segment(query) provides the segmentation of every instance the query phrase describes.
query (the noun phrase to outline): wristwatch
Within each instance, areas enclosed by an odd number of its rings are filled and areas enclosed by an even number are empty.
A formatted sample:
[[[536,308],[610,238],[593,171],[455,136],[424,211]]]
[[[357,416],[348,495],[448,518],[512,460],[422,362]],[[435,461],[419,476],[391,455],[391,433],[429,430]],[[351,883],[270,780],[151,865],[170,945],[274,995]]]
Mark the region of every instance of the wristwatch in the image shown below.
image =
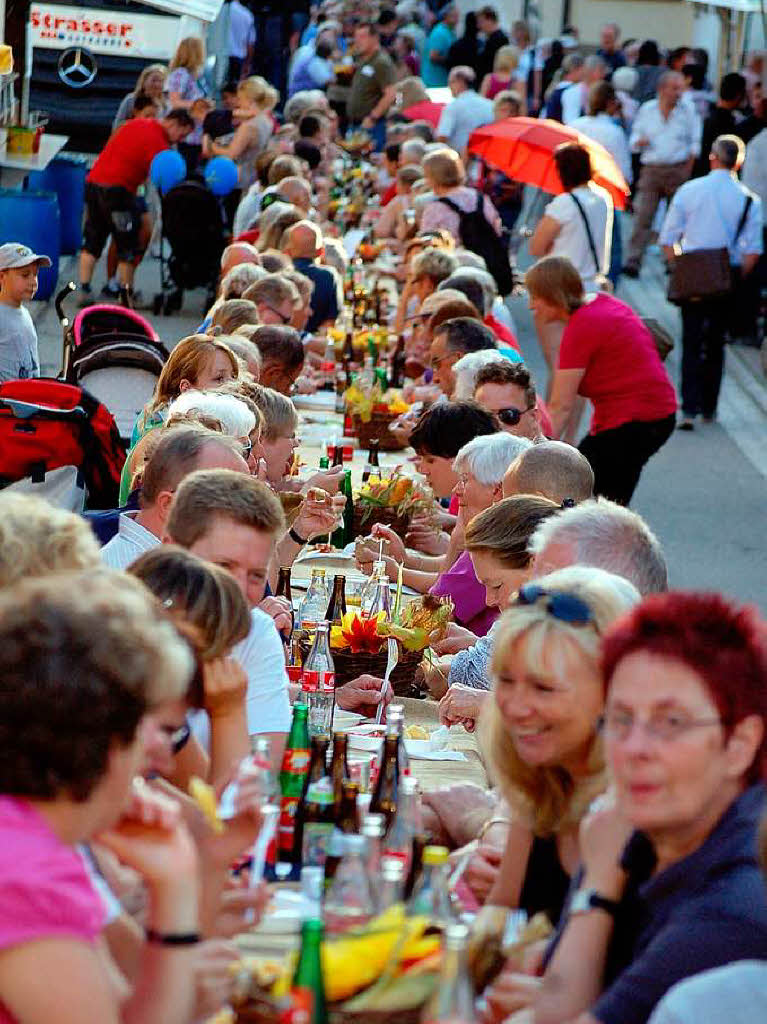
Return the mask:
[[[589,912],[595,909],[604,911],[614,918],[619,907],[619,902],[600,895],[594,888],[579,888],[573,895],[569,905],[568,912],[570,916]]]

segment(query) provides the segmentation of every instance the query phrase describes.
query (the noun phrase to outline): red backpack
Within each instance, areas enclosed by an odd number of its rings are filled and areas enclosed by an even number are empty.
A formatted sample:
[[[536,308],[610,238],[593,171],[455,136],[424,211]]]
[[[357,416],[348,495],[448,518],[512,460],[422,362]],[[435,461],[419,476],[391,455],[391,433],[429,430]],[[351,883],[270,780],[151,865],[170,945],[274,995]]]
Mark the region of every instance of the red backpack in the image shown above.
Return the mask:
[[[113,417],[107,408],[81,387],[45,377],[10,381],[0,384],[0,488],[25,480],[44,486],[47,473],[72,466],[84,483],[89,509],[117,508],[121,473],[126,453]]]

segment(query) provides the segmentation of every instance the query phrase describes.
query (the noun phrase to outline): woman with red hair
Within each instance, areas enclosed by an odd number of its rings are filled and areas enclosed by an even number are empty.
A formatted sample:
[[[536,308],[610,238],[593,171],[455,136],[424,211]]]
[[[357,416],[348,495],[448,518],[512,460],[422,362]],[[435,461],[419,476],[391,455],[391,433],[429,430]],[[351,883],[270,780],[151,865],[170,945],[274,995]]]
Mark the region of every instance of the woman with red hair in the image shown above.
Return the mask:
[[[606,694],[603,735],[614,791],[582,824],[580,838],[582,866],[536,1005],[535,1024],[644,1024],[665,992],[681,979],[738,959],[767,959],[767,902],[757,860],[757,830],[764,803],[767,703],[767,625],[753,609],[738,607],[715,594],[671,593],[649,597],[607,634],[602,652]]]

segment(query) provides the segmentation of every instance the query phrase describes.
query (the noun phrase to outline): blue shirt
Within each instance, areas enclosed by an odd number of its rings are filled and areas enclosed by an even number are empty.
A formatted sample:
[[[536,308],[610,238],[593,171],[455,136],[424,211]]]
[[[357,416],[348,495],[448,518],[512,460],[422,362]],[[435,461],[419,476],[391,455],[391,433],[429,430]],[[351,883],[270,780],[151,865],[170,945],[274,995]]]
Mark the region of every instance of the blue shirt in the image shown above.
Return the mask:
[[[434,51],[438,52],[443,58],[447,57],[448,52],[455,39],[455,35],[451,28],[442,22],[438,22],[433,28],[425,40],[422,57],[421,70],[421,78],[426,88],[447,87],[448,71],[446,65],[436,64],[431,61],[429,54]]]
[[[767,893],[757,857],[757,830],[765,803],[765,788],[759,784],[752,786],[733,802],[703,844],[694,853],[652,876],[655,855],[648,838],[636,832],[626,847],[622,863],[630,878],[609,948],[605,991],[589,1012],[602,1024],[644,1024],[666,991],[679,981],[703,971],[740,959],[767,959]]]
[[[763,248],[762,229],[762,200],[739,182],[735,175],[724,169],[715,169],[705,176],[688,181],[679,188],[671,202],[658,239],[660,245],[672,245],[680,241],[682,252],[729,247],[731,265],[739,266],[745,254],[760,254]],[[749,194],[753,198],[745,223],[736,243],[734,239]]]
[[[313,282],[314,288],[311,299],[311,314],[306,326],[308,332],[313,333],[324,323],[337,320],[341,306],[340,293],[340,280],[337,274],[330,268],[318,266],[311,258],[294,258],[294,268]]]

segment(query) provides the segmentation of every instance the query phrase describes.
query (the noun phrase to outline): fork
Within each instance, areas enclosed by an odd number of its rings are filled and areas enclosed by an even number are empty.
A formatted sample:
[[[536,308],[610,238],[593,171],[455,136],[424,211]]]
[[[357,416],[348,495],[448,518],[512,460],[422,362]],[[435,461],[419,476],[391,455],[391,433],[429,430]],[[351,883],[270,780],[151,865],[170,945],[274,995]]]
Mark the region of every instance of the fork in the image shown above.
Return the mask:
[[[381,699],[376,712],[376,724],[380,724],[384,707],[383,696],[386,690],[387,684],[393,671],[397,666],[399,658],[399,646],[397,641],[394,637],[389,637],[387,643],[387,663],[384,677],[381,688]]]

